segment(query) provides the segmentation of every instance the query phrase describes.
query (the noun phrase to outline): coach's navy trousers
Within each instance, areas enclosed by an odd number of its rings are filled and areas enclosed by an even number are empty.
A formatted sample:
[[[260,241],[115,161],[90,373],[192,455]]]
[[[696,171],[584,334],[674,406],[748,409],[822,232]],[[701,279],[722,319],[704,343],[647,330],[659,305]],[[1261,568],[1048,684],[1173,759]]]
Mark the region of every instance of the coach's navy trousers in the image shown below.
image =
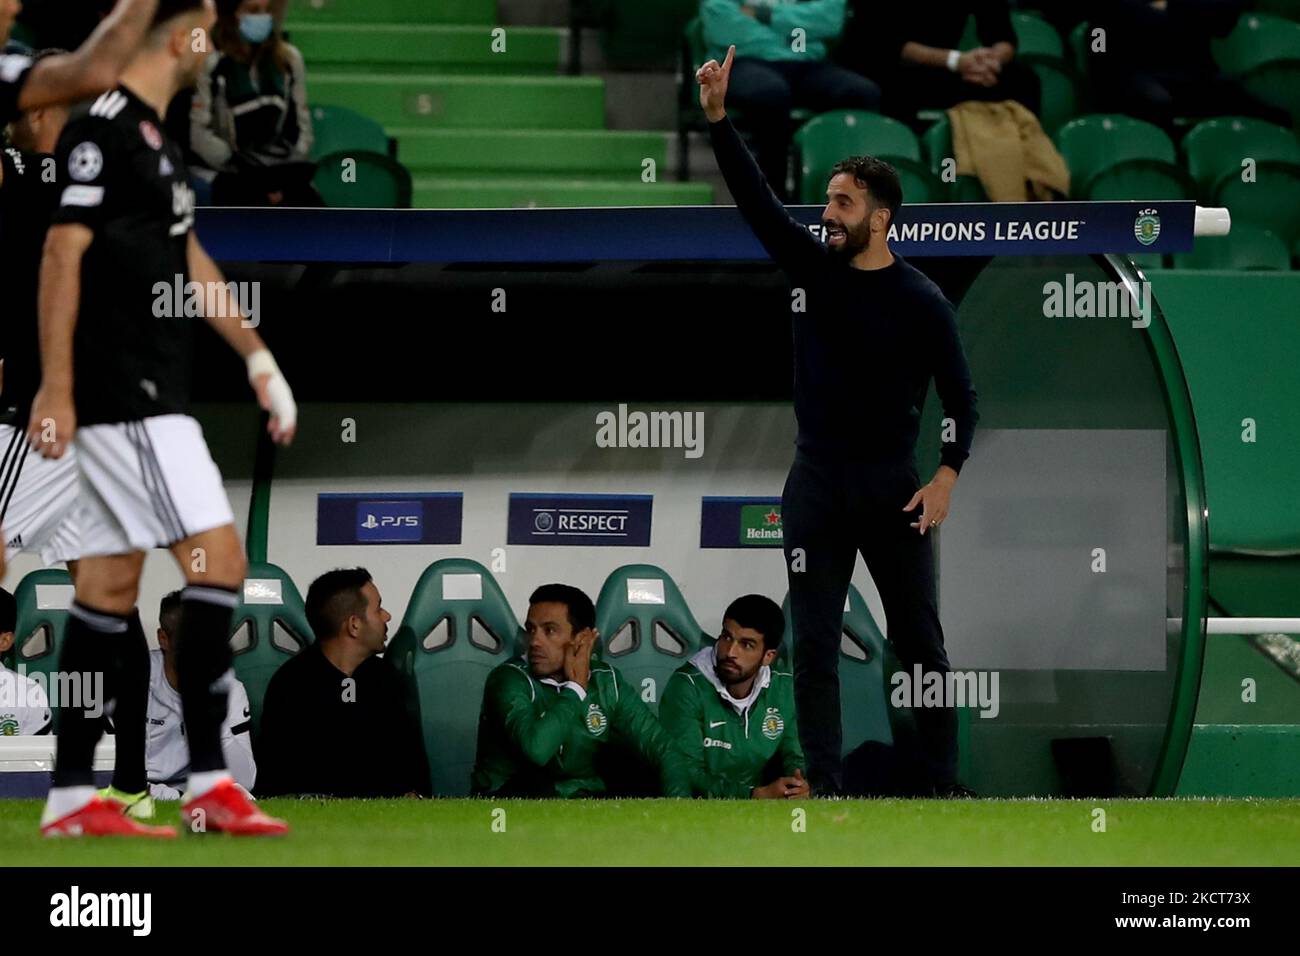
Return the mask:
[[[938,614],[931,530],[924,537],[908,525],[919,519],[920,506],[910,512],[901,511],[921,485],[912,462],[852,462],[798,450],[783,491],[782,517],[792,619],[795,693],[799,731],[814,792],[838,792],[842,787],[842,742],[840,689],[838,670],[843,610],[857,555],[860,551],[883,602],[889,643],[909,676],[918,662],[925,673],[949,671]],[[956,714],[952,708],[921,707],[914,710],[917,734],[932,781],[938,791],[957,782]],[[890,707],[886,686],[870,690],[882,694]]]

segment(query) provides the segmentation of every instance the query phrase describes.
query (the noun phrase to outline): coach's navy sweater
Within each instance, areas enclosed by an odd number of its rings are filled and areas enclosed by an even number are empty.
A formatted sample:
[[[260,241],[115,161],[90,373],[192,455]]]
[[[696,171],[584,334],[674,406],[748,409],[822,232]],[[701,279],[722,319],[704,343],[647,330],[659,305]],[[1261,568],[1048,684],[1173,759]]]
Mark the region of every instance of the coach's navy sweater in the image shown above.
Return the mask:
[[[959,471],[969,452],[977,418],[976,397],[951,305],[930,279],[896,254],[892,265],[878,270],[855,269],[785,211],[727,117],[710,124],[711,139],[721,171],[742,214],[768,253],[804,294],[804,312],[797,311],[793,293],[794,406],[798,426],[797,447],[813,456],[881,462],[910,462],[914,454],[922,406],[932,376],[945,414],[955,422],[955,440],[944,443],[939,462]]]

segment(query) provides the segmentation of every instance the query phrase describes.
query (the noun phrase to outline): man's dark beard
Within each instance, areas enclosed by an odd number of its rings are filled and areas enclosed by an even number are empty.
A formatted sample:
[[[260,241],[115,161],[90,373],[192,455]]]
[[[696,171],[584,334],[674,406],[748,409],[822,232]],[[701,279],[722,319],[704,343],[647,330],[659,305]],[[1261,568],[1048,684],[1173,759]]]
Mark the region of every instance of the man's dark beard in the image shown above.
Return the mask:
[[[831,253],[846,260],[850,260],[869,247],[871,236],[869,222],[865,219],[859,226],[855,227],[844,226],[845,238],[843,245],[839,247],[828,246]]]

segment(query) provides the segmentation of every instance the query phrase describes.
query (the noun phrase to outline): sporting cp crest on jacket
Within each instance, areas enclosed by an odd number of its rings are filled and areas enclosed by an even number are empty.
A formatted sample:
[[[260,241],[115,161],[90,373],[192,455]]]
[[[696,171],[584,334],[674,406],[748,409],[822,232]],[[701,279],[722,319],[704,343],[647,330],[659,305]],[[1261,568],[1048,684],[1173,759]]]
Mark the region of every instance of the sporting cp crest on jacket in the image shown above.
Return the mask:
[[[593,736],[598,736],[604,733],[608,725],[608,719],[597,703],[591,703],[586,716],[586,722],[587,728]]]
[[[769,707],[762,722],[761,729],[764,736],[771,740],[776,740],[782,733],[784,729],[784,722],[778,707]]]

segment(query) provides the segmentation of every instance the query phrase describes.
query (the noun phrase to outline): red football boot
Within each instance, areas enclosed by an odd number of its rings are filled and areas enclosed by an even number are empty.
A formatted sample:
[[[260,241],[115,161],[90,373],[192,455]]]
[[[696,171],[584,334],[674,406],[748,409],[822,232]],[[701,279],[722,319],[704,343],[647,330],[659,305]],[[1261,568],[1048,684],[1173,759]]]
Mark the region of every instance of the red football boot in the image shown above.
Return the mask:
[[[175,838],[178,834],[173,827],[141,824],[123,813],[121,807],[96,795],[79,809],[41,826],[41,834],[46,837],[85,836],[126,836],[160,838]]]
[[[222,781],[200,796],[184,802],[181,809],[183,825],[195,832],[216,832],[242,836],[281,835],[288,833],[288,825],[283,821],[269,816],[260,811],[231,778]]]

